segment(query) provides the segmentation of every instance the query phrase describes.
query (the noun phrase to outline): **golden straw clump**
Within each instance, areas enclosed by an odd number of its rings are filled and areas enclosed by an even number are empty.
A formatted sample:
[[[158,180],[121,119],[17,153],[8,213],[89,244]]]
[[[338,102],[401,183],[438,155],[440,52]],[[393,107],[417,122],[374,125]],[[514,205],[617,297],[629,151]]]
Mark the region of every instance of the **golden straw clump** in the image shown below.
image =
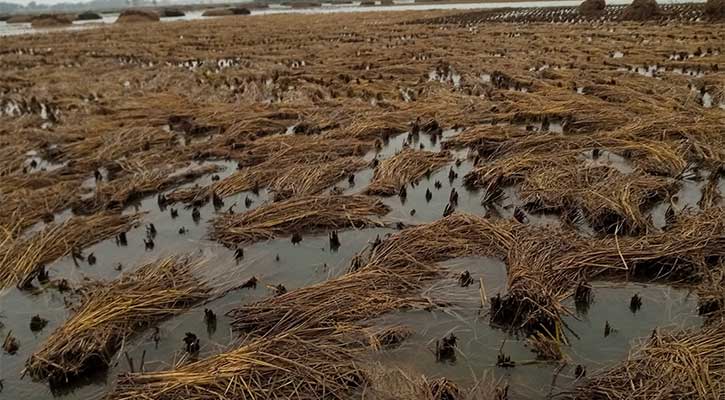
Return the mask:
[[[356,364],[361,348],[356,338],[344,330],[326,328],[322,329],[297,329],[263,337],[245,340],[235,349],[207,358],[182,365],[167,371],[131,373],[121,375],[114,391],[107,397],[111,400],[151,399],[162,400],[173,400],[181,398],[193,400],[210,399],[293,398],[302,400],[323,399],[350,399],[353,390],[361,386],[365,380],[364,371]]]
[[[365,167],[368,163],[362,159],[357,157],[345,157],[328,163],[295,165],[289,169],[282,175],[270,183],[268,190],[273,193],[275,200],[282,200],[297,196],[306,196],[319,194],[342,179],[347,177],[351,174]]]
[[[341,195],[313,196],[295,197],[284,201],[265,204],[254,209],[240,214],[228,214],[220,215],[212,221],[210,236],[226,245],[234,245],[238,243],[250,243],[292,233],[315,232],[328,229],[359,228],[370,226],[383,226],[382,222],[373,217],[388,214],[389,208],[381,202],[371,197],[356,195],[349,196]]]
[[[443,261],[454,258],[470,256],[491,256],[503,258],[516,243],[515,224],[510,221],[500,220],[493,220],[480,216],[461,213],[456,213],[438,220],[432,223],[409,228],[396,235],[392,236],[373,249],[368,261],[369,265],[394,271],[413,265],[425,265]]]
[[[431,267],[411,267],[394,274],[378,269],[365,269],[314,285],[294,290],[281,295],[238,307],[229,313],[234,329],[259,335],[271,332],[281,332],[301,326],[332,326],[343,323],[355,323],[377,317],[391,311],[404,308],[416,308],[421,309],[432,306],[431,302],[419,295],[422,290],[422,284],[439,275],[439,270]]]
[[[605,277],[619,279],[635,277],[645,279],[672,282],[699,282],[707,276],[710,261],[725,256],[725,210],[721,208],[712,208],[702,212],[680,215],[668,230],[639,237],[611,236],[599,239],[586,238],[566,230],[537,227],[525,227],[518,230],[517,237],[521,238],[505,258],[509,269],[507,294],[492,300],[491,318],[496,322],[530,331],[539,330],[543,327],[554,333],[563,316],[571,313],[562,303],[574,294],[576,285],[581,281]]]
[[[36,379],[46,379],[56,383],[64,383],[81,376],[94,368],[104,368],[110,365],[113,355],[130,336],[164,319],[180,313],[212,296],[214,290],[195,274],[201,265],[200,261],[186,257],[176,256],[158,260],[142,266],[135,271],[108,283],[96,286],[86,294],[76,313],[42,343],[39,349],[33,353],[27,362],[26,372]]]
[[[75,249],[81,249],[109,238],[128,230],[139,222],[141,214],[124,215],[103,213],[85,217],[73,217],[63,223],[51,224],[42,230],[27,237],[19,237],[9,234],[5,236],[0,244],[0,264],[4,266],[0,271],[0,288],[16,285],[22,286],[32,280],[42,267],[70,253]]]
[[[370,195],[392,195],[398,193],[402,187],[415,180],[442,167],[451,161],[450,153],[444,152],[439,153],[427,151],[414,150],[408,148],[400,152],[394,156],[381,162],[376,169],[371,183],[366,191]]]
[[[365,365],[366,378],[365,398],[378,400],[508,400],[509,385],[502,380],[495,379],[492,374],[486,373],[482,376],[475,379],[474,383],[468,387],[461,387],[454,382],[444,378],[433,378],[408,369],[386,367],[380,364]]]

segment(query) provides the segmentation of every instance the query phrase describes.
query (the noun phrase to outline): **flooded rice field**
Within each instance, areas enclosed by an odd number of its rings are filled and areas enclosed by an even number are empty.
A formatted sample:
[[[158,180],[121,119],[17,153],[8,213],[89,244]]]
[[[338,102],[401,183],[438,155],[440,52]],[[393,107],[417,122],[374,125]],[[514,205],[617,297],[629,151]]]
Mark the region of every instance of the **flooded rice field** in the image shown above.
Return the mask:
[[[576,8],[538,12],[440,10],[325,14],[276,14],[157,23],[111,24],[102,28],[0,38],[0,331],[0,397],[28,399],[227,399],[248,398],[353,399],[587,399],[724,398],[725,292],[725,84],[724,27],[700,4],[667,5],[633,19],[628,7],[609,7],[592,19]],[[580,15],[574,23],[554,23],[559,15]]]

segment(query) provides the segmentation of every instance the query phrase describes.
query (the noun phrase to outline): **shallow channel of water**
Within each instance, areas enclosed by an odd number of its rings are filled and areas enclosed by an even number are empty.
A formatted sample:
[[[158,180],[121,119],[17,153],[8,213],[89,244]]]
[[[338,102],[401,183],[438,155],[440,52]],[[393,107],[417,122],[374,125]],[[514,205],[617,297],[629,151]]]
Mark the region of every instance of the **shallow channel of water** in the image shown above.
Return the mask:
[[[304,236],[301,244],[293,245],[288,236],[244,247],[244,259],[237,263],[232,250],[207,239],[209,221],[215,213],[212,203],[200,208],[201,218],[197,223],[183,204],[174,204],[180,215],[172,219],[169,208],[160,209],[154,196],[149,196],[123,212],[147,212],[141,225],[128,232],[128,246],[119,246],[112,238],[84,249],[85,256],[92,253],[98,258],[95,265],[65,257],[47,266],[52,278],[65,278],[75,285],[87,279],[109,280],[162,256],[177,254],[197,254],[206,260],[209,276],[257,277],[261,283],[255,290],[237,290],[208,304],[196,307],[159,325],[161,339],[157,345],[151,338],[151,329],[133,337],[117,355],[118,361],[111,369],[78,386],[52,392],[47,384],[20,377],[24,363],[43,341],[69,317],[63,295],[54,289],[41,288],[34,293],[7,288],[0,296],[2,336],[11,331],[20,340],[20,349],[16,355],[0,354],[0,377],[4,385],[3,397],[27,399],[87,399],[102,397],[117,374],[129,369],[125,352],[138,364],[143,357],[145,370],[168,368],[183,356],[182,339],[186,332],[195,332],[202,340],[201,358],[234,346],[235,339],[224,313],[239,305],[273,295],[267,287],[282,283],[289,290],[310,285],[343,274],[354,255],[372,241],[395,231],[387,228],[340,231],[341,247],[333,252],[326,233]],[[539,362],[522,339],[489,325],[486,304],[481,307],[478,279],[484,283],[486,298],[504,292],[506,287],[506,266],[500,260],[483,257],[469,257],[443,263],[453,272],[451,278],[437,283],[429,291],[457,299],[454,306],[444,310],[392,313],[372,322],[379,325],[402,324],[411,326],[416,333],[398,349],[372,354],[373,358],[391,366],[399,365],[433,376],[444,376],[462,385],[471,384],[487,370],[510,381],[512,398],[540,398],[571,383],[574,365],[583,364],[590,372],[625,358],[634,339],[647,336],[656,327],[695,326],[702,322],[696,313],[697,298],[684,290],[657,285],[623,284],[595,284],[593,303],[587,314],[565,319],[574,334],[569,335],[570,345],[564,349],[570,363],[561,370],[554,389],[550,382],[559,365]],[[462,178],[473,166],[465,151],[453,151],[451,164],[442,168],[409,189],[405,202],[396,195],[382,200],[393,208],[386,220],[417,224],[432,222],[441,217],[452,187],[460,193],[458,211],[480,215],[486,213],[479,191],[468,191],[462,185]],[[436,340],[452,332],[459,338],[459,355],[455,363],[438,363],[432,351]],[[384,147],[367,155],[367,160],[389,158],[402,149],[408,135],[402,134],[390,138]],[[236,202],[238,211],[243,211],[246,196],[254,200],[251,209],[269,200],[264,189],[258,195],[244,192],[224,199],[226,208]],[[349,187],[346,180],[337,183],[348,193],[361,193],[371,181],[373,170],[368,168],[357,172],[354,186]],[[441,138],[433,142],[428,134],[421,134],[408,145],[432,151],[441,151]],[[498,211],[504,218],[512,218],[513,206],[520,205],[514,188]],[[455,272],[470,271],[476,283],[465,289],[455,286]],[[211,308],[219,316],[215,331],[208,331],[203,321],[203,308]],[[49,320],[48,327],[36,334],[29,330],[30,317],[37,314]],[[154,223],[158,232],[153,250],[145,250],[146,224]],[[502,369],[494,366],[500,350],[517,362],[516,368]],[[645,300],[642,308],[634,315],[628,308],[629,300],[635,292]],[[559,224],[558,216],[529,216],[531,224]],[[234,162],[214,162],[227,168],[219,174],[222,178],[234,172]],[[604,323],[608,321],[617,331],[603,338]],[[188,185],[212,183],[211,175],[207,175]],[[68,217],[71,213],[64,211],[57,215],[56,222]],[[443,139],[456,135],[459,131],[446,130]],[[434,193],[429,203],[424,194],[427,188]],[[459,175],[449,181],[450,169]],[[182,227],[188,230],[183,236],[178,231]],[[682,202],[697,202],[684,196]],[[442,184],[440,190],[434,187],[437,180]]]

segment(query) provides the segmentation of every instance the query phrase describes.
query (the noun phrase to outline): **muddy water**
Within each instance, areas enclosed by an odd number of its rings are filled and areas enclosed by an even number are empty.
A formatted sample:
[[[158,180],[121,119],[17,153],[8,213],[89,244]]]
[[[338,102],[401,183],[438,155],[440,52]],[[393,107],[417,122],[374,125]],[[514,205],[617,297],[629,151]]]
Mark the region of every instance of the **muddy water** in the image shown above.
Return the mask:
[[[128,232],[128,246],[118,246],[113,238],[84,249],[84,255],[93,253],[97,259],[95,266],[66,257],[48,266],[51,278],[67,278],[75,285],[87,279],[110,280],[158,257],[176,254],[195,254],[207,260],[205,274],[211,277],[257,277],[261,283],[257,289],[237,291],[159,324],[161,341],[157,344],[151,339],[152,329],[133,337],[117,355],[117,361],[110,369],[72,387],[51,391],[47,384],[20,377],[24,363],[49,335],[69,317],[62,294],[53,289],[39,289],[33,293],[7,289],[0,297],[3,327],[0,332],[4,337],[10,330],[19,340],[21,348],[16,355],[0,354],[0,378],[5,386],[1,397],[29,399],[85,399],[102,397],[119,373],[129,370],[126,351],[138,369],[143,358],[145,370],[168,368],[183,358],[182,339],[187,331],[201,337],[201,358],[234,347],[235,337],[224,314],[235,306],[272,296],[269,286],[283,284],[290,290],[324,281],[344,273],[351,258],[374,239],[395,231],[387,228],[340,231],[341,248],[332,252],[326,233],[304,236],[301,244],[293,245],[288,236],[244,247],[244,259],[236,262],[233,251],[207,239],[208,222],[216,213],[211,203],[201,208],[201,219],[195,222],[189,209],[178,203],[179,217],[171,219],[170,208],[160,209],[153,195],[126,209],[124,213],[145,212],[142,225]],[[623,284],[619,285],[595,284],[594,301],[587,314],[568,318],[570,346],[564,348],[570,364],[562,369],[555,390],[550,387],[557,365],[538,362],[522,338],[488,325],[487,304],[481,305],[478,279],[483,282],[486,298],[505,292],[507,267],[500,260],[476,257],[453,260],[443,265],[452,271],[451,276],[429,288],[431,295],[451,299],[455,305],[448,309],[431,312],[394,313],[372,322],[377,325],[406,324],[415,329],[415,335],[400,348],[371,355],[374,360],[435,376],[445,376],[461,384],[471,383],[487,371],[510,380],[513,398],[540,398],[571,383],[574,365],[582,364],[591,372],[623,358],[636,338],[645,337],[656,327],[693,326],[702,323],[695,313],[697,298],[686,291],[653,285]],[[488,211],[480,203],[482,193],[462,188],[462,177],[473,168],[466,151],[453,151],[451,164],[442,168],[409,189],[405,202],[396,196],[383,199],[394,210],[385,218],[410,224],[426,223],[441,218],[452,188],[459,192],[458,211],[482,215]],[[460,339],[457,361],[451,363],[437,363],[433,352],[435,341],[452,332]],[[391,137],[380,151],[368,153],[366,159],[387,159],[402,150],[407,134]],[[248,196],[254,200],[251,209],[269,200],[263,189],[258,195],[247,191],[225,199],[224,211],[235,202],[237,212],[244,210],[244,199]],[[348,193],[363,193],[373,176],[372,168],[358,171],[352,188],[346,180],[336,183]],[[520,204],[515,188],[507,188],[505,200],[495,210],[505,218],[512,218],[513,208]],[[441,139],[432,141],[430,136],[422,134],[411,140],[410,146],[440,152]],[[144,250],[145,225],[154,223],[158,232],[153,250]],[[48,326],[37,335],[29,330],[30,317],[37,314],[49,320]],[[495,363],[499,350],[510,356],[518,365],[510,369],[496,368]],[[211,308],[218,316],[217,327],[209,331],[203,322],[203,308]],[[456,274],[469,270],[477,282],[466,288],[456,286]],[[634,316],[628,308],[629,300],[635,292],[644,298],[643,307]],[[531,224],[559,224],[558,216],[530,216]],[[226,169],[219,174],[222,178],[234,172],[234,163],[214,162]],[[603,331],[606,320],[617,330],[604,339]],[[206,185],[212,182],[210,174],[188,185]],[[699,200],[682,193],[680,201],[690,204]],[[55,217],[60,222],[73,214],[64,210]],[[456,135],[458,131],[446,130],[443,139]],[[428,188],[434,197],[427,203],[424,193]],[[458,176],[454,180],[448,179],[451,168]],[[619,160],[613,155],[608,161],[616,164]],[[443,185],[439,190],[434,187],[437,180]],[[178,231],[183,227],[188,231],[182,235]]]
[[[594,301],[586,314],[564,319],[573,332],[567,334],[569,345],[562,346],[567,365],[539,361],[527,345],[525,338],[513,336],[502,330],[491,327],[488,322],[487,305],[481,307],[478,283],[466,288],[454,288],[457,298],[467,293],[468,305],[450,310],[430,312],[398,313],[375,321],[380,325],[405,325],[414,329],[416,333],[399,348],[378,353],[372,359],[386,365],[432,376],[444,376],[462,385],[473,385],[483,376],[491,376],[508,381],[511,386],[513,398],[539,399],[570,387],[574,380],[574,369],[581,364],[591,373],[626,357],[633,343],[650,334],[653,329],[698,326],[702,320],[695,314],[696,298],[686,291],[657,285],[648,286],[629,283],[620,285],[594,284]],[[464,258],[446,264],[453,272],[467,270],[477,279],[483,279],[486,294],[491,297],[506,290],[506,267],[501,261],[489,258]],[[455,361],[436,362],[435,341],[451,333],[458,337],[458,352]],[[512,368],[502,368],[495,366],[499,352],[508,356],[517,364]],[[635,314],[629,310],[629,300],[635,293],[643,298],[643,307]],[[607,322],[614,328],[614,332],[605,338],[604,327]],[[554,386],[551,378],[561,368]],[[574,310],[574,304],[567,304]]]

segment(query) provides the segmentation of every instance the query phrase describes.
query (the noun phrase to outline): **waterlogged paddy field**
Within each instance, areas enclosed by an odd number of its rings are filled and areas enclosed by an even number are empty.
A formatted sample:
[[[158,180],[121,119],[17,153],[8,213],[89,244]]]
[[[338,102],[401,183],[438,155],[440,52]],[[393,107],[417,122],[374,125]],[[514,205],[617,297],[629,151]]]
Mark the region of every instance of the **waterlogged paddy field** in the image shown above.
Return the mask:
[[[535,399],[585,386],[590,378],[625,360],[632,347],[658,332],[717,325],[719,309],[703,308],[703,304],[720,304],[723,240],[725,59],[722,53],[723,25],[675,18],[664,23],[586,22],[575,24],[477,22],[494,16],[429,11],[323,15],[275,15],[106,27],[93,30],[0,39],[0,224],[2,338],[15,338],[18,348],[0,355],[1,397],[26,399],[127,397],[140,393],[161,398],[139,378],[119,388],[117,378],[133,369],[149,372],[175,369],[285,333],[253,326],[285,326],[285,331],[343,325],[350,331],[403,325],[412,334],[394,347],[355,349],[352,357],[369,381],[343,392],[318,391],[313,383],[303,397],[382,397],[372,370],[403,370],[410,377],[446,378],[463,389],[477,385],[498,398]],[[118,331],[107,359],[60,384],[22,371],[53,342],[99,336],[112,325],[90,325],[60,333],[67,322],[91,312],[82,305],[105,290],[93,282],[116,285],[143,265],[173,255],[188,255],[204,262],[190,272],[220,291],[206,300],[176,304],[180,310],[152,318],[139,310]],[[353,196],[376,199],[385,211],[363,223],[350,223],[358,211],[333,209],[334,219],[315,206],[330,195],[341,202]],[[370,271],[404,279],[409,285],[391,294],[374,285],[336,290],[337,278],[363,283]],[[543,332],[546,344],[562,351],[557,357],[541,357],[530,340]],[[334,363],[322,349],[305,349],[298,362]],[[279,370],[273,378],[298,384],[321,379]],[[441,356],[440,339],[456,335],[455,356]],[[302,205],[253,219],[254,210],[274,210],[301,198]],[[199,338],[199,350],[188,353],[183,340],[189,331]],[[293,300],[316,290],[323,293],[302,307]],[[196,368],[226,388],[230,382],[212,371]],[[197,378],[179,388],[199,395]],[[37,315],[48,324],[31,330],[31,318]],[[216,323],[205,323],[205,308],[215,312]],[[238,288],[253,276],[259,281],[255,288]],[[235,229],[220,222],[240,219]],[[174,282],[174,272],[159,284]],[[459,277],[470,272],[470,285]],[[262,314],[264,306],[279,314]]]

